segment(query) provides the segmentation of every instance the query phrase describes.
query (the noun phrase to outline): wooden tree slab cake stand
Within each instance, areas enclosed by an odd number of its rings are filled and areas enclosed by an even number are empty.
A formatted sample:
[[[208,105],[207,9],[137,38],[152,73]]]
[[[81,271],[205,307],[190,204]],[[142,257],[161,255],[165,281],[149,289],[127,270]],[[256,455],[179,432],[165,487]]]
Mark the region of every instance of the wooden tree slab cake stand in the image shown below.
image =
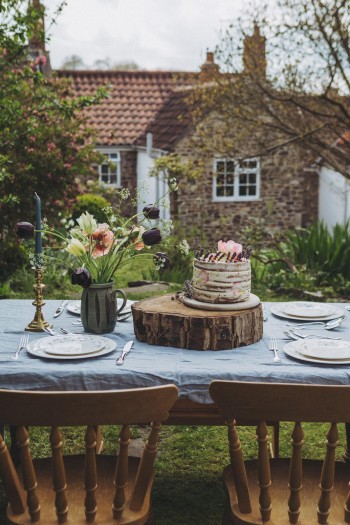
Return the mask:
[[[253,344],[262,338],[263,330],[263,316],[261,303],[248,309],[220,311],[193,308],[186,305],[172,295],[166,295],[159,297],[155,297],[142,300],[132,305],[133,319],[136,338],[151,345],[169,346],[197,350],[225,350]]]

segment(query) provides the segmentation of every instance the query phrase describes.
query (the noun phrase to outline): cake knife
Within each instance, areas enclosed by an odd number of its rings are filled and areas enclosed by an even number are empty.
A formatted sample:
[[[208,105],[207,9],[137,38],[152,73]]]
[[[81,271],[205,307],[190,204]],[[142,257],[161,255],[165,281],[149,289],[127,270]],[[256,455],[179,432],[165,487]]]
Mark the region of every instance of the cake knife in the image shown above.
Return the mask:
[[[60,306],[61,307],[58,307],[53,317],[55,318],[59,316],[63,311],[65,307],[68,303],[68,300],[63,300]]]

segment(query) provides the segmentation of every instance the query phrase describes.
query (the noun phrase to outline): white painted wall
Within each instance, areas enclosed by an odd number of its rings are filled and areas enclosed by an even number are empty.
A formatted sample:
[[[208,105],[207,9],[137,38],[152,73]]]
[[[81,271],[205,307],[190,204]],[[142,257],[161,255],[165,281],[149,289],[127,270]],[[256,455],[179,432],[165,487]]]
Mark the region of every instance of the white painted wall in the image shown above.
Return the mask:
[[[137,185],[138,191],[141,191],[141,197],[138,202],[138,213],[142,212],[143,207],[148,204],[152,204],[158,201],[167,191],[168,186],[166,181],[164,179],[156,177],[150,177],[149,172],[154,163],[155,158],[161,154],[153,151],[151,157],[146,150],[140,149],[137,155]],[[161,214],[162,219],[170,219],[169,202],[168,194],[166,200],[168,204],[166,208],[160,206]]]
[[[350,181],[348,180],[339,173],[327,167],[323,166],[320,170],[319,203],[319,220],[322,220],[327,226],[331,232],[336,223],[344,225],[346,221],[350,219]]]

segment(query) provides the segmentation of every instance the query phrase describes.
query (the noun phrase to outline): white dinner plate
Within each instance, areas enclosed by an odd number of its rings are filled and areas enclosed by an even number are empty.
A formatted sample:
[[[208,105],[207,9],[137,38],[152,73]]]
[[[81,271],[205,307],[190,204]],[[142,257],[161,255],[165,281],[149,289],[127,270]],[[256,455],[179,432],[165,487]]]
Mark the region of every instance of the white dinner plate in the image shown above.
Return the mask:
[[[92,335],[80,334],[68,334],[66,335],[58,335],[47,338],[40,339],[37,344],[39,349],[49,354],[66,356],[75,355],[79,356],[99,351],[105,346],[105,338],[100,337],[96,337]]]
[[[325,321],[334,319],[340,317],[344,315],[344,311],[340,308],[335,306],[333,308],[333,313],[331,314],[319,317],[320,316],[314,317],[305,317],[294,315],[287,314],[284,310],[284,306],[289,303],[279,303],[276,305],[271,306],[270,310],[273,315],[286,319],[293,320],[298,320],[307,322],[308,321]]]
[[[113,351],[117,346],[116,341],[110,339],[102,336],[94,335],[75,334],[71,336],[67,335],[61,336],[52,336],[45,338],[35,340],[29,343],[26,349],[28,353],[36,357],[51,359],[77,359],[97,357],[107,354]],[[79,337],[81,341],[77,341],[75,347],[68,344],[68,339],[71,339],[76,336]],[[89,352],[85,351],[85,348],[82,348],[82,338],[86,338]],[[59,341],[56,345],[52,340],[60,340],[67,337],[67,346]],[[91,339],[96,339],[96,345],[92,344]],[[81,350],[79,353],[79,347]]]
[[[67,305],[67,311],[71,313],[76,315],[80,315],[81,313],[81,301],[79,300],[77,301],[70,301]],[[124,308],[123,309],[120,313],[127,313],[127,312],[131,311],[131,305],[135,301],[128,300],[127,301]],[[119,309],[122,303],[122,299],[117,299],[117,303]]]
[[[67,305],[66,307],[68,312],[72,313],[73,314],[80,315],[81,309],[81,302],[80,300],[78,301],[70,301]]]
[[[328,316],[334,313],[335,306],[331,304],[317,303],[313,302],[309,302],[295,301],[296,302],[285,303],[282,307],[282,311],[287,314],[294,317],[316,318]]]
[[[318,358],[307,356],[303,353],[308,345],[312,340],[311,339],[307,341],[305,340],[300,340],[291,342],[284,345],[283,350],[285,354],[293,358],[297,359],[301,361],[310,362],[325,365],[346,365],[350,364],[350,359],[326,359]],[[317,342],[323,344],[326,340],[318,339]]]
[[[325,360],[343,360],[345,359],[350,360],[350,342],[346,341],[332,340],[314,340],[310,338],[309,340],[305,340],[303,345],[299,351],[299,352],[308,357]]]

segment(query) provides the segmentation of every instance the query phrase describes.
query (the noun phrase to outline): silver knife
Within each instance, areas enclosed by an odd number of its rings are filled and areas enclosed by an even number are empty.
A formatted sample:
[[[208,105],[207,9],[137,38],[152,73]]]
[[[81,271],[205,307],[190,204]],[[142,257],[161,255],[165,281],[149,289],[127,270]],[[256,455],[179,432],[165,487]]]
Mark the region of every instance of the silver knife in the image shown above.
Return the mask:
[[[122,351],[122,352],[116,361],[117,366],[118,365],[122,365],[124,361],[125,356],[129,353],[133,345],[134,341],[132,340],[126,343]]]
[[[65,307],[68,303],[68,300],[63,300],[60,306],[61,307],[58,307],[53,317],[55,318],[59,316],[63,311]]]

